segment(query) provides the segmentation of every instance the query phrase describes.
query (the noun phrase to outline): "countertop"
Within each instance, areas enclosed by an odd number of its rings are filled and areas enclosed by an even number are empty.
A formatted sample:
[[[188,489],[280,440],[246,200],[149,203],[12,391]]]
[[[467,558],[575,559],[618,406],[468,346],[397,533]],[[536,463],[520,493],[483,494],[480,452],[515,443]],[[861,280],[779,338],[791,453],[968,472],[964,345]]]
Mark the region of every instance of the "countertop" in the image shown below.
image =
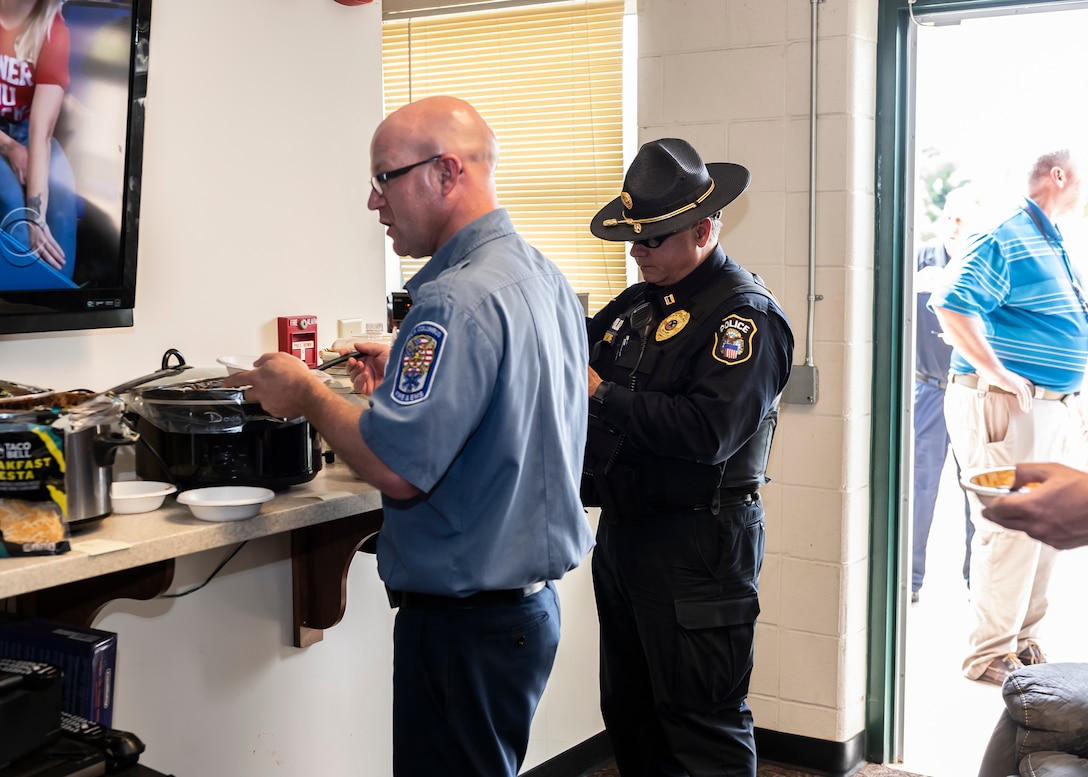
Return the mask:
[[[380,492],[355,478],[342,462],[326,465],[311,482],[287,488],[264,505],[256,517],[230,522],[207,522],[193,517],[187,507],[176,503],[175,496],[168,497],[162,508],[152,512],[137,514],[113,514],[103,519],[76,525],[70,540],[72,550],[62,555],[0,558],[0,600],[23,594],[199,552],[381,509]]]

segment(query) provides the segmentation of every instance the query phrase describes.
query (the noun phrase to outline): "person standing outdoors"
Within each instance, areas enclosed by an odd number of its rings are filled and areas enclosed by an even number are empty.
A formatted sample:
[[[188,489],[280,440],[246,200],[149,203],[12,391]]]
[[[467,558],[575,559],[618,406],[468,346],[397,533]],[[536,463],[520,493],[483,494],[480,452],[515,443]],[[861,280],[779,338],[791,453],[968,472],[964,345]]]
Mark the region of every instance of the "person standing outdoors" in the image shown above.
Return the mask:
[[[584,503],[602,507],[592,568],[600,627],[601,710],[621,775],[754,775],[756,771],[753,718],[746,702],[753,661],[754,628],[759,609],[757,591],[764,546],[764,511],[760,496],[781,393],[790,374],[794,340],[786,315],[761,281],[726,255],[718,244],[721,209],[742,193],[749,183],[749,170],[732,163],[707,164],[684,139],[666,138],[644,144],[627,171],[621,195],[600,210],[591,223],[592,234],[605,240],[633,242],[630,252],[646,281],[629,287],[588,322],[590,417],[583,482]]]
[[[1079,161],[1066,149],[1040,155],[1029,174],[1026,199],[1010,216],[990,232],[973,242],[964,258],[950,266],[943,284],[929,300],[953,349],[945,407],[954,454],[964,469],[1032,461],[1066,461],[1079,434],[1080,420],[1074,404],[1088,361],[1088,313],[1080,278],[1065,249],[1056,221],[1063,216],[1082,213],[1085,192]],[[984,518],[978,497],[970,495],[974,528],[970,577],[974,622],[962,671],[966,677],[1000,685],[1012,670],[1047,661],[1037,638],[1047,610],[1047,591],[1057,551],[1022,532],[1009,530]]]
[[[413,303],[394,344],[358,343],[365,356],[347,361],[355,390],[372,395],[365,410],[329,390],[296,357],[281,353],[261,356],[254,369],[227,379],[227,385],[252,386],[245,394],[276,417],[305,416],[353,471],[382,491],[384,519],[377,546],[378,570],[395,608],[393,694],[393,773],[399,777],[466,775],[515,777],[525,757],[532,718],[552,668],[559,638],[559,603],[553,581],[583,561],[594,541],[579,495],[579,479],[587,420],[585,327],[582,305],[557,267],[516,233],[507,212],[498,206],[494,175],[499,148],[492,130],[470,104],[452,97],[432,97],[408,104],[388,116],[376,129],[370,148],[372,176],[368,207],[376,211],[399,255],[431,258],[407,284]]]
[[[916,297],[916,365],[913,413],[914,445],[914,469],[911,602],[918,602],[926,570],[926,552],[942,476],[950,445],[944,412],[945,390],[949,373],[952,348],[944,339],[936,316],[927,306],[933,289],[939,281],[943,270],[953,258],[958,258],[966,248],[972,225],[978,219],[979,201],[970,186],[949,191],[937,222],[938,237],[922,246],[916,253],[915,293]],[[964,494],[965,546],[962,573],[969,587],[970,544],[974,529],[970,515],[970,505]],[[961,471],[957,463],[957,481]]]

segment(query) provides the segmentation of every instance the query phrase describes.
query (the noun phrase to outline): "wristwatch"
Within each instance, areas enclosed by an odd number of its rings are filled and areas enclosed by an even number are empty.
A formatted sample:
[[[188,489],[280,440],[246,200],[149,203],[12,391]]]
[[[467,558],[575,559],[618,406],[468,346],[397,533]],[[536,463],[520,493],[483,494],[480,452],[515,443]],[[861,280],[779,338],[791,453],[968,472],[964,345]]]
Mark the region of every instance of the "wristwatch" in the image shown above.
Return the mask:
[[[612,382],[603,382],[599,383],[589,401],[589,414],[591,418],[598,418],[603,410],[603,406],[607,395],[613,386]]]

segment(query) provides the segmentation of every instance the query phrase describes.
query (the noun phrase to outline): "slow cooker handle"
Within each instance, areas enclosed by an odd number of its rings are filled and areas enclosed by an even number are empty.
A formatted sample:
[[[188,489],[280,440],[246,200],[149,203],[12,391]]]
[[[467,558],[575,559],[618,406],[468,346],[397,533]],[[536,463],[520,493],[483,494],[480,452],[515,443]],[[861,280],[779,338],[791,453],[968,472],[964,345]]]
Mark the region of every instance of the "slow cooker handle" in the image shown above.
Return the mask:
[[[139,386],[157,379],[176,375],[191,368],[185,361],[181,353],[175,349],[168,349],[162,359],[162,369],[155,372],[113,387],[102,393],[110,395],[119,395]],[[170,357],[176,357],[178,361],[177,366],[170,366]]]
[[[182,354],[176,349],[170,348],[164,354],[161,363],[161,370],[167,370],[176,369],[176,372],[179,372],[186,367],[186,362]],[[171,357],[176,357],[178,362],[175,369],[170,364]]]
[[[99,434],[95,436],[92,447],[95,463],[101,467],[113,466],[118,448],[122,446],[135,444],[141,437],[138,433],[126,427],[122,427],[122,431],[117,431],[104,434]]]

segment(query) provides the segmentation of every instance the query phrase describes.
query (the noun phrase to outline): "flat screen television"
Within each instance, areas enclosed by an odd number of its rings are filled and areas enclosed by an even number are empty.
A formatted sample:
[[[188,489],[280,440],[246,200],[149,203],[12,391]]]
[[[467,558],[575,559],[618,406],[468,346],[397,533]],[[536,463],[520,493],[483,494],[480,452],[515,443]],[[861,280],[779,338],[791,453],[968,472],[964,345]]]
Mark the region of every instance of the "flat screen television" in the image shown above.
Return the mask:
[[[0,26],[0,132],[25,140],[22,157],[0,152],[0,334],[132,326],[135,301],[139,214],[151,12],[151,0],[65,0],[41,45],[39,59],[29,66],[25,43]],[[61,103],[43,102],[45,117],[56,116],[52,142],[46,150],[49,181],[43,217],[38,200],[26,194],[33,178],[32,161],[38,158],[38,176],[42,176],[42,144],[28,140],[38,103],[19,94],[28,79],[44,94]],[[59,0],[35,0],[34,7],[60,6]],[[66,77],[48,75],[66,70],[67,83],[62,92],[56,89]],[[67,38],[67,58],[63,57],[61,39]],[[41,89],[49,79],[52,90]]]

